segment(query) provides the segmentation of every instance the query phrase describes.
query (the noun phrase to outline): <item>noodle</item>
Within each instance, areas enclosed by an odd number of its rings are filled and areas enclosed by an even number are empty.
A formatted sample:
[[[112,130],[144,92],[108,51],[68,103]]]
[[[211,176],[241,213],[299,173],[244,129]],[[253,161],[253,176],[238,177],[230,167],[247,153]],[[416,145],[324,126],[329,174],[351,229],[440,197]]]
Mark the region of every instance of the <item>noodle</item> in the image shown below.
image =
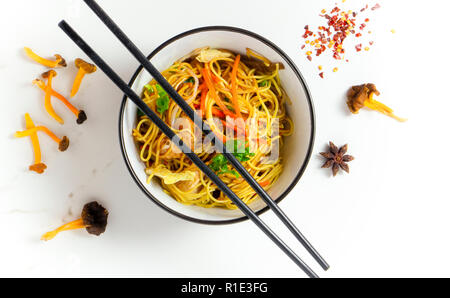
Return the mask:
[[[216,135],[233,148],[240,150],[235,155],[249,172],[265,190],[271,189],[283,171],[282,157],[273,153],[283,146],[284,138],[293,134],[294,124],[286,113],[285,105],[289,100],[281,85],[279,76],[280,64],[270,65],[253,57],[241,57],[226,50],[202,48],[176,62],[162,73],[184,100],[209,124]],[[159,181],[164,191],[180,203],[208,208],[217,207],[236,209],[235,205],[155,126],[146,116],[138,113],[138,121],[132,135],[138,147],[140,158],[145,164],[149,184],[153,178]],[[211,169],[217,168],[216,172],[238,197],[248,204],[257,199],[257,195],[247,182],[234,171],[214,150],[210,143],[205,143],[204,136],[198,135],[192,122],[171,98],[165,104],[164,95],[153,79],[144,89],[142,100],[163,119],[186,144],[192,148]],[[227,121],[234,118],[236,126]],[[203,146],[200,151],[196,150],[198,144]]]

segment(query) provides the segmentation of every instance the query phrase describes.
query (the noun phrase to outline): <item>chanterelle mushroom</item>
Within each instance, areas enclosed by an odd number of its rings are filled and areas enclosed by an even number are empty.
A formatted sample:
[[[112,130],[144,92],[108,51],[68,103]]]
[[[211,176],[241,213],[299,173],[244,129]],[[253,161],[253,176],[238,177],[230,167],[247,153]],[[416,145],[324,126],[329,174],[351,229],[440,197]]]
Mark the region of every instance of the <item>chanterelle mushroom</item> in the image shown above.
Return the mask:
[[[24,49],[28,57],[37,62],[38,63],[50,68],[65,67],[67,66],[65,59],[61,57],[61,55],[56,54],[54,55],[56,59],[55,61],[50,60],[46,59],[43,58],[34,53],[30,48],[26,47]]]
[[[71,93],[71,97],[74,97],[77,93],[80,87],[82,81],[85,75],[88,74],[94,73],[97,69],[98,68],[94,65],[89,63],[79,58],[78,57],[75,61],[75,65],[79,70],[75,79],[72,89]]]
[[[35,163],[29,167],[30,170],[42,174],[45,170],[47,168],[46,165],[41,162],[41,151],[38,137],[37,132],[41,131],[45,133],[53,140],[58,144],[60,151],[66,151],[69,146],[69,139],[65,136],[61,139],[57,137],[54,133],[44,126],[35,126],[29,114],[25,114],[26,126],[26,131],[18,131],[15,133],[15,137],[20,138],[26,137],[30,137],[32,142],[34,154],[35,154]]]
[[[394,115],[394,114],[392,109],[381,103],[373,99],[374,94],[378,96],[381,95],[374,84],[364,84],[351,87],[347,94],[347,104],[350,110],[354,114],[358,114],[360,109],[366,107],[384,114],[397,120],[401,122],[405,122],[407,120]]]
[[[94,201],[86,204],[83,208],[80,219],[70,222],[60,227],[53,231],[47,233],[42,236],[41,240],[47,241],[52,239],[60,232],[65,231],[85,228],[88,233],[98,236],[105,232],[107,224],[108,215],[109,215],[108,211],[102,206],[98,202]]]
[[[44,88],[45,94],[45,100],[44,102],[45,108],[48,114],[58,122],[61,124],[65,124],[62,118],[55,112],[51,103],[52,89],[52,81],[55,76],[57,76],[57,72],[53,70],[51,70],[46,72],[41,75],[43,78],[47,79],[47,85],[45,85],[45,90]]]
[[[87,118],[86,114],[83,110],[79,110],[68,101],[64,96],[57,92],[53,89],[50,89],[50,96],[55,97],[61,101],[77,118],[76,122],[81,125]],[[34,84],[44,91],[46,91],[46,87],[45,83],[41,80],[40,79],[37,79],[33,80],[33,84]]]

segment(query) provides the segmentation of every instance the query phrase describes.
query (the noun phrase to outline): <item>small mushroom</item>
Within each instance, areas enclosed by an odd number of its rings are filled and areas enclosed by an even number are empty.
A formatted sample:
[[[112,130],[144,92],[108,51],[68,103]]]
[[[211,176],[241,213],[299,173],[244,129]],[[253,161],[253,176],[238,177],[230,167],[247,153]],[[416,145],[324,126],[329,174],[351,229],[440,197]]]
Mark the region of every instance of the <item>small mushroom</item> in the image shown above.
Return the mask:
[[[63,225],[55,230],[45,233],[40,239],[46,241],[53,239],[59,232],[65,231],[85,228],[89,234],[92,234],[98,236],[105,232],[107,224],[108,215],[109,215],[108,211],[102,206],[97,202],[96,201],[85,204],[83,208],[80,219],[73,221]]]
[[[94,73],[97,69],[98,68],[94,65],[89,63],[79,58],[78,57],[75,61],[75,66],[79,69],[73,85],[71,93],[71,97],[74,97],[77,93],[80,87],[82,81],[85,75],[88,74]]]
[[[50,68],[64,67],[68,66],[67,65],[65,60],[61,55],[57,54],[54,55],[56,59],[55,61],[51,60],[45,59],[34,53],[30,48],[26,47],[24,49],[28,57],[40,64]]]
[[[404,122],[408,120],[399,117],[394,114],[392,109],[381,103],[373,99],[374,94],[375,95],[379,96],[380,94],[375,85],[370,83],[368,84],[358,85],[350,88],[347,94],[347,104],[350,110],[354,114],[358,114],[360,109],[366,107],[379,112],[383,114],[393,118],[401,122]]]
[[[44,88],[45,94],[45,98],[44,105],[47,112],[47,113],[59,123],[64,125],[64,121],[55,111],[51,103],[52,89],[52,83],[53,77],[57,76],[57,72],[53,70],[51,70],[46,72],[41,75],[43,78],[47,79],[47,85],[45,85],[45,90]]]
[[[43,163],[37,163],[39,164],[34,164],[29,166],[29,170],[32,171],[36,172],[36,173],[40,174],[44,173],[44,172],[47,168],[47,166]]]
[[[52,89],[50,89],[51,96],[55,97],[61,101],[77,118],[76,122],[81,125],[87,118],[86,114],[83,110],[79,110],[74,106],[63,96],[59,93]],[[44,91],[46,91],[46,87],[45,83],[41,80],[39,79],[35,79],[34,81],[33,79],[33,84],[37,85],[38,87]]]
[[[59,138],[45,126],[37,126],[32,128],[31,128],[24,131],[19,131],[15,133],[15,137],[20,138],[26,137],[30,136],[31,137],[39,131],[41,131],[45,133],[53,140],[57,143],[59,147],[58,147],[61,152],[66,151],[69,146],[69,139],[65,136],[61,139]]]

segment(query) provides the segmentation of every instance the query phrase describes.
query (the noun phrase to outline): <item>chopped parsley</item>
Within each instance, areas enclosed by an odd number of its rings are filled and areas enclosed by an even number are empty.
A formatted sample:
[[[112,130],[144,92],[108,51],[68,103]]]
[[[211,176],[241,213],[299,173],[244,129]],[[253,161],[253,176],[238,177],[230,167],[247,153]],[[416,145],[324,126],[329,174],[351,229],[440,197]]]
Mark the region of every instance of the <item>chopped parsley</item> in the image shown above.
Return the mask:
[[[245,142],[238,140],[233,140],[226,143],[227,150],[231,152],[240,162],[245,162],[251,159],[251,157],[255,155],[254,153],[250,153],[250,148],[245,146]],[[241,176],[234,170],[231,170],[227,160],[223,154],[218,154],[213,158],[211,163],[209,167],[219,175],[221,174],[225,174],[229,173],[235,175],[237,178]]]
[[[258,85],[260,87],[265,87],[269,85],[269,82],[266,80],[259,82]]]
[[[158,98],[156,101],[157,111],[161,114],[162,114],[169,109],[169,104],[170,100],[168,95],[166,91],[158,84],[157,84],[153,86],[148,84],[149,85],[145,85],[145,88],[150,92],[155,92],[155,87],[158,94]]]
[[[195,81],[193,77],[189,77],[188,79],[183,82],[185,83],[195,83]]]
[[[228,162],[226,158],[222,154],[218,154],[213,158],[211,163],[209,167],[219,175],[228,173],[232,174],[238,178],[240,176],[239,175],[235,170],[231,170],[228,164]]]

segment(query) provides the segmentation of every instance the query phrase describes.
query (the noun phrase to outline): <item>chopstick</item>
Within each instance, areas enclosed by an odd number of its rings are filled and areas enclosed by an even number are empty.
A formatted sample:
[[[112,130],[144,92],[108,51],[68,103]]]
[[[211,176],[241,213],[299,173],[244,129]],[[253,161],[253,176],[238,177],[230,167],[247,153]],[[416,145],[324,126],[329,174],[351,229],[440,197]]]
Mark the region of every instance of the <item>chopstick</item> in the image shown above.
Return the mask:
[[[183,111],[203,132],[205,136],[214,135],[208,124],[200,119],[195,112],[178,93],[137,47],[99,5],[93,0],[83,0],[99,18],[141,64],[153,77],[180,107]],[[329,270],[329,265],[277,204],[267,193],[245,168],[226,147],[217,137],[214,141],[215,147],[223,150],[223,154],[238,172],[262,199],[272,210],[288,228],[291,232],[320,265],[325,270]]]
[[[296,255],[250,208],[204,163],[185,143],[161,120],[156,113],[151,110],[141,99],[112,69],[64,20],[59,23],[59,26],[94,63],[113,81],[116,86],[146,114],[149,118],[173,143],[179,147],[182,151],[211,181],[216,184],[221,191],[230,198],[237,207],[250,219],[287,255],[311,278],[318,278],[317,274]]]

